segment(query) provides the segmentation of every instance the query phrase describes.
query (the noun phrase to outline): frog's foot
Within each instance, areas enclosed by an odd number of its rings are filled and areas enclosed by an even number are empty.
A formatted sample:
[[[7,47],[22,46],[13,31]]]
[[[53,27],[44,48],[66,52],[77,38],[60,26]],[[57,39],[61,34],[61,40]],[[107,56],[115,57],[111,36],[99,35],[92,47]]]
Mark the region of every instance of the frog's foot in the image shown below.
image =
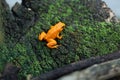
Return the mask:
[[[54,39],[50,39],[47,44],[48,47],[51,48],[56,48],[60,45],[57,45],[57,43]]]
[[[58,32],[57,37],[58,39],[62,39],[63,35],[60,36]]]
[[[45,38],[46,34],[45,32],[41,32],[43,33],[39,34],[39,40],[43,40]]]
[[[58,39],[62,39],[63,36],[61,35],[62,36],[57,35],[57,36]]]

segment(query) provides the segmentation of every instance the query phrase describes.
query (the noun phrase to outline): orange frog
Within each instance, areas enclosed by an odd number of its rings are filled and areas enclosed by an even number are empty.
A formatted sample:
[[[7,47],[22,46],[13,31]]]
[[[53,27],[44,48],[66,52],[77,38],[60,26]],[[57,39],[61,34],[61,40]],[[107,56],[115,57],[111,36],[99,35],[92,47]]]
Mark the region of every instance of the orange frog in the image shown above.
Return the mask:
[[[47,33],[43,32],[40,34],[39,35],[39,40],[42,40],[40,41],[45,40],[48,42],[47,45],[49,48],[56,48],[60,45],[57,45],[57,43],[55,39],[56,38],[61,39],[62,37],[63,36],[59,36],[59,34],[63,29],[65,26],[65,24],[61,22],[57,23],[57,24],[53,26],[52,25],[50,29]]]

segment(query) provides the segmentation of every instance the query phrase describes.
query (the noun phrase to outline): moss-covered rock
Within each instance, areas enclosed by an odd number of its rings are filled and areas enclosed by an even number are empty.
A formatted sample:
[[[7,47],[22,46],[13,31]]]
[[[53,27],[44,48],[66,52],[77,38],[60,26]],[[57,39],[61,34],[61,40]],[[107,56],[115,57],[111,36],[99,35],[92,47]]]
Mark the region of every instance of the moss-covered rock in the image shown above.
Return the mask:
[[[120,26],[119,24],[115,24],[95,21],[94,17],[93,16],[94,11],[92,11],[89,7],[82,4],[82,1],[78,0],[50,0],[52,1],[44,0],[39,0],[40,5],[36,8],[33,8],[38,10],[39,16],[37,16],[39,19],[34,26],[33,26],[29,28],[25,28],[25,24],[24,23],[24,27],[20,26],[18,27],[18,34],[17,30],[11,29],[11,30],[15,31],[12,33],[12,32],[9,34],[14,35],[14,32],[18,35],[20,35],[19,40],[16,41],[16,37],[12,36],[8,36],[10,38],[6,39],[6,43],[8,39],[10,42],[5,44],[4,48],[3,46],[0,47],[1,51],[0,55],[0,64],[4,64],[6,62],[12,62],[16,64],[17,65],[21,66],[21,76],[25,76],[28,74],[38,75],[41,73],[43,73],[65,65],[79,60],[88,58],[92,56],[101,55],[103,55],[111,52],[117,50],[119,45],[120,39],[119,37],[120,33]],[[56,49],[50,49],[46,46],[46,42],[44,41],[39,41],[38,38],[39,33],[43,31],[47,32],[49,30],[50,26],[55,24],[60,21],[61,21],[65,23],[66,25],[65,29],[60,33],[64,36],[62,40],[55,40],[62,46],[60,46]],[[15,20],[14,18],[15,22],[19,20],[18,16]],[[5,28],[9,29],[9,26]],[[32,9],[29,5],[28,7]],[[19,10],[21,10],[20,7]],[[17,29],[14,27],[13,27],[13,28]]]

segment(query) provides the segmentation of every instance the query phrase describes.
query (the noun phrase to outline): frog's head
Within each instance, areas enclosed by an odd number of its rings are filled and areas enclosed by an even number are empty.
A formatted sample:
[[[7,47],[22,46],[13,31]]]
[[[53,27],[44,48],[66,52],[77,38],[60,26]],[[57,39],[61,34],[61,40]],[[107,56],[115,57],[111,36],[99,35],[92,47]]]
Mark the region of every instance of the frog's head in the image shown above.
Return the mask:
[[[65,24],[61,22],[60,21],[58,24],[55,25],[61,28],[64,28],[65,26]]]

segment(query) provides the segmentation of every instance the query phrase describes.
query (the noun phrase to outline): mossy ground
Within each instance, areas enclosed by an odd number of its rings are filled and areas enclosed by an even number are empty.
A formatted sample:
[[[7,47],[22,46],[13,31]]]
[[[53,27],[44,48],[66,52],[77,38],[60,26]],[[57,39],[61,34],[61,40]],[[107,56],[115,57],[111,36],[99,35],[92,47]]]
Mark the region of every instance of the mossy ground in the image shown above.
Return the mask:
[[[69,2],[62,0],[54,0],[49,2],[46,0],[44,0],[41,6],[39,10],[39,21],[29,30],[28,31],[14,47],[11,47],[12,43],[6,43],[6,45],[0,47],[0,71],[6,62],[12,62],[18,66],[21,66],[21,69],[20,76],[26,76],[27,74],[31,74],[35,76],[40,74],[54,69],[79,60],[88,58],[94,56],[100,55],[104,55],[112,52],[118,50],[120,41],[120,24],[116,24],[101,22],[94,21],[92,17],[92,13],[89,9],[84,6],[80,5],[79,0],[72,0]],[[64,36],[62,40],[57,40],[58,44],[62,44],[61,45],[58,49],[50,49],[46,46],[46,42],[44,41],[42,42],[38,40],[38,36],[40,32],[49,30],[50,26],[55,24],[60,21],[61,21],[65,23],[66,25],[65,29],[60,33]]]

